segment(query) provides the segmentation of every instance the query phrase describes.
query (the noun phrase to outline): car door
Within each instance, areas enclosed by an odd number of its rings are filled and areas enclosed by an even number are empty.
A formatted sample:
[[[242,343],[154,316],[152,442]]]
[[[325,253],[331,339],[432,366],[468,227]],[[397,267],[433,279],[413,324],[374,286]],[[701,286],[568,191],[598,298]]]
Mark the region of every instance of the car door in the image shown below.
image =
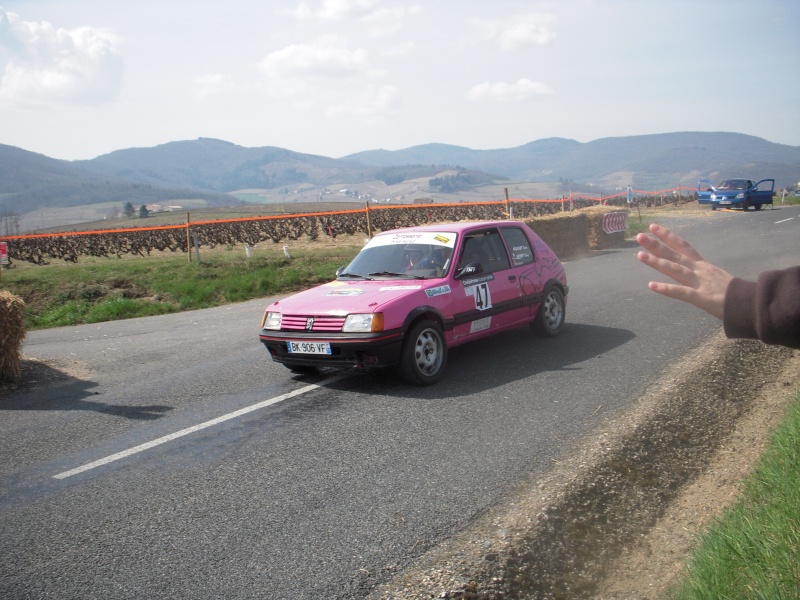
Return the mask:
[[[537,265],[537,259],[534,242],[522,228],[515,226],[507,226],[500,229],[510,255],[512,268],[519,288],[522,305],[518,320],[522,321],[529,320],[535,316],[540,303],[546,282],[543,277],[544,265]]]
[[[754,205],[769,204],[773,204],[774,184],[774,179],[765,179],[756,183],[750,190],[750,203]]]
[[[698,181],[698,185],[697,194],[699,204],[709,204],[711,201],[711,195],[715,190],[715,189],[711,181],[703,179],[703,180]]]
[[[454,322],[453,341],[475,338],[510,326],[521,319],[522,302],[516,273],[512,267],[498,228],[493,228],[469,231],[464,234],[455,265],[454,282]]]

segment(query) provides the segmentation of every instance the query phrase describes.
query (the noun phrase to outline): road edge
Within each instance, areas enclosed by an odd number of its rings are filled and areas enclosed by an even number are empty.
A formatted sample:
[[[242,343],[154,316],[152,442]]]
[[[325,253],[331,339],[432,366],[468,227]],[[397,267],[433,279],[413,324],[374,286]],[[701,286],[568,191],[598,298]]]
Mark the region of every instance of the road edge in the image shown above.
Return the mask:
[[[685,491],[699,480],[729,443],[737,428],[767,396],[784,408],[800,384],[800,352],[749,340],[727,340],[721,330],[671,367],[630,407],[608,417],[545,474],[529,478],[473,522],[471,527],[417,558],[404,571],[375,587],[368,598],[387,600],[415,598],[489,599],[521,597],[564,597],[591,598],[602,589],[609,591],[609,574],[620,574],[619,557],[631,552],[652,533]],[[672,579],[683,557],[669,557],[670,575],[662,574],[662,579]],[[783,411],[773,410],[773,421],[760,428],[764,440]],[[760,446],[750,456],[754,461],[760,453]]]

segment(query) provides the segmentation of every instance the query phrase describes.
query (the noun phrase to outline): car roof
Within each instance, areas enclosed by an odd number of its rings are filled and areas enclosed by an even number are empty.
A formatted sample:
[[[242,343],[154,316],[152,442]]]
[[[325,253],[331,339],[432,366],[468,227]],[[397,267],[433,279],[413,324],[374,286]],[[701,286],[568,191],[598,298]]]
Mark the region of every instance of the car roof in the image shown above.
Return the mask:
[[[382,231],[377,235],[381,235],[393,232],[426,232],[437,231],[458,233],[470,230],[477,229],[500,226],[507,226],[511,225],[518,226],[526,226],[520,221],[513,221],[504,220],[500,221],[467,221],[435,224],[409,227]]]

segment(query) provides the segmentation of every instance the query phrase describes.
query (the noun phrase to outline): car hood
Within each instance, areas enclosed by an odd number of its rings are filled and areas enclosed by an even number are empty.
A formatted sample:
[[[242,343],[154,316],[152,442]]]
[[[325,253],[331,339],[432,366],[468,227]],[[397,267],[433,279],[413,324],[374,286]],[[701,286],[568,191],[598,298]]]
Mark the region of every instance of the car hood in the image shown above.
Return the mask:
[[[386,303],[406,296],[423,293],[422,290],[439,287],[443,280],[425,280],[345,281],[337,280],[299,293],[273,303],[267,310],[289,314],[346,316],[347,314],[374,312]]]

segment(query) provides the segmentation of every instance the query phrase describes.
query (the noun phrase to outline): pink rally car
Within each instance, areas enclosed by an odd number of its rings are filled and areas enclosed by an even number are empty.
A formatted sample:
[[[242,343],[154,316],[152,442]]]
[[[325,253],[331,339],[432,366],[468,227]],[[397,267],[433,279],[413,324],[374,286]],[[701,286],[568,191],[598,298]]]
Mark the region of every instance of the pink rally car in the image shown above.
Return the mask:
[[[405,378],[414,383],[428,386],[442,378],[449,348],[528,323],[550,337],[559,334],[564,324],[568,288],[564,267],[552,251],[526,224],[516,221],[502,221],[432,225],[387,231],[373,237],[348,266],[338,269],[336,280],[272,303],[265,312],[259,337],[275,361],[298,373],[318,367],[372,367],[398,365]]]

